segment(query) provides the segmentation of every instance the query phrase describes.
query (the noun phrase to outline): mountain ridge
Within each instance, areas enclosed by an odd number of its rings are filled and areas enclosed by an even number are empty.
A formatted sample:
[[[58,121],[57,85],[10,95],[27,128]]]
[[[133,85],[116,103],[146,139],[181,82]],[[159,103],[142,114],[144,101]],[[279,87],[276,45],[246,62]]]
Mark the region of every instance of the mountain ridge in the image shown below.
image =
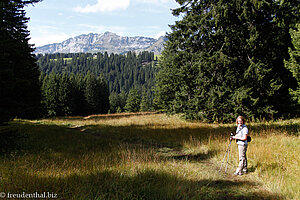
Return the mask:
[[[156,39],[150,37],[136,36],[132,37],[124,36],[120,36],[115,33],[110,32],[106,32],[101,34],[95,33],[83,34],[70,38],[59,43],[48,44],[42,46],[36,47],[35,54],[40,54],[63,53],[91,53],[102,52],[123,54],[129,51],[134,51],[138,52],[145,51],[150,51],[156,54],[160,54],[163,49],[165,41],[167,40],[165,36],[161,36],[160,38]]]

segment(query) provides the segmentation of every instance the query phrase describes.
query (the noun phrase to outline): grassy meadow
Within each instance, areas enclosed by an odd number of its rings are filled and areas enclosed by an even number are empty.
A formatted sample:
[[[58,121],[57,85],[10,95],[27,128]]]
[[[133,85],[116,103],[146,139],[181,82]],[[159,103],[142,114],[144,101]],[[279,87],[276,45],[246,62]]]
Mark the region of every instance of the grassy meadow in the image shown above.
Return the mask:
[[[219,169],[229,142],[229,134],[235,130],[235,124],[211,124],[184,121],[178,116],[168,116],[164,114],[146,113],[126,114],[97,115],[86,117],[73,117],[37,120],[15,120],[6,126],[0,127],[1,140],[0,177],[0,192],[21,193],[48,192],[57,194],[58,199],[171,199],[290,199],[300,199],[300,142],[299,137],[300,119],[278,121],[274,122],[247,123],[253,140],[249,145],[247,154],[248,158],[249,174],[237,177],[233,175],[238,163],[237,145],[232,143],[227,173]]]

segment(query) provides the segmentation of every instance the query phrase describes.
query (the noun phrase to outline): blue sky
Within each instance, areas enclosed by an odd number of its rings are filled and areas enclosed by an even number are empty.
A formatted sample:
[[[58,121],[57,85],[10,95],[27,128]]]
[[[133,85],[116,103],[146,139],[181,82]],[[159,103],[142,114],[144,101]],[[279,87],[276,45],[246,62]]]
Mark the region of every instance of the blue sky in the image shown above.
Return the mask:
[[[52,43],[56,43],[81,34],[94,33],[103,33],[107,31],[113,32],[123,36],[143,36],[157,38],[165,33],[171,31],[168,25],[173,24],[179,19],[172,15],[171,10],[180,6],[173,0],[83,0],[44,0],[32,6],[26,7],[27,17],[31,17],[27,27],[31,34],[31,38],[30,43],[35,44],[35,46],[39,46]]]

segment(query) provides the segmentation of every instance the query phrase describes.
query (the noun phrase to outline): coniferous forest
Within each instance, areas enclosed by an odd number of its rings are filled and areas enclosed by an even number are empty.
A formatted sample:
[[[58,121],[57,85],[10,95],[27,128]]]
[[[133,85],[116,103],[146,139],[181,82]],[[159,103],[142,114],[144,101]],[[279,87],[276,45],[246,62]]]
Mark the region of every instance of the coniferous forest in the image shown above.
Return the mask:
[[[154,59],[154,53],[150,52],[142,52],[138,54],[134,52],[129,52],[124,55],[101,53],[94,54],[88,53],[51,54],[41,55],[37,55],[37,62],[42,73],[40,77],[42,91],[44,112],[48,116],[85,115],[99,113],[111,113],[129,111],[127,112],[148,111],[152,109],[154,78],[157,60]],[[132,98],[133,91],[137,94]]]
[[[6,122],[16,117],[27,118],[46,116],[86,115],[95,113],[148,111],[153,109],[171,113],[183,113],[186,118],[212,122],[217,121],[221,122],[232,121],[238,114],[253,119],[291,118],[299,114],[299,29],[297,32],[297,24],[300,20],[299,8],[300,4],[299,0],[279,1],[191,1],[187,0],[177,1],[180,7],[173,10],[173,16],[183,16],[174,25],[170,25],[172,31],[167,36],[168,40],[158,62],[153,53],[145,52],[138,53],[130,52],[124,55],[101,53],[94,54],[86,53],[39,55],[34,55],[34,47],[28,43],[30,36],[27,26],[28,19],[23,6],[39,2],[39,0],[1,2],[1,55],[0,82],[1,86],[1,122]]]

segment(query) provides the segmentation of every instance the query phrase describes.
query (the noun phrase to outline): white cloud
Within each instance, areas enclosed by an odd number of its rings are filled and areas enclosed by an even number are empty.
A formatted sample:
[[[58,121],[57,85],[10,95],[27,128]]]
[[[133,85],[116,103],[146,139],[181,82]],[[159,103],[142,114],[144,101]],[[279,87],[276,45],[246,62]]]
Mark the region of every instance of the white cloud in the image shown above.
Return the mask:
[[[31,44],[35,44],[36,47],[41,46],[48,44],[56,43],[61,42],[73,36],[62,32],[59,32],[57,28],[52,26],[47,26],[47,25],[45,26],[40,26],[37,28],[33,28],[31,31],[31,35],[32,37],[29,42]]]
[[[156,4],[160,3],[165,4],[175,1],[173,0],[134,0],[138,3],[147,3],[154,4],[152,3]]]
[[[73,9],[77,12],[86,13],[109,12],[116,10],[124,10],[128,8],[130,3],[130,0],[97,0],[97,3],[93,5],[91,5],[89,4],[84,7],[79,6]]]
[[[109,31],[115,33],[119,35],[124,35],[125,31],[126,33],[127,28],[122,26],[108,26],[98,25],[82,24],[78,24],[79,27],[83,27],[85,31],[82,32],[89,33],[103,33],[107,31]]]
[[[35,47],[37,47],[49,44],[62,42],[63,41],[71,37],[73,37],[64,33],[52,33],[48,35],[41,35],[34,38],[29,41],[30,44],[35,44]]]

